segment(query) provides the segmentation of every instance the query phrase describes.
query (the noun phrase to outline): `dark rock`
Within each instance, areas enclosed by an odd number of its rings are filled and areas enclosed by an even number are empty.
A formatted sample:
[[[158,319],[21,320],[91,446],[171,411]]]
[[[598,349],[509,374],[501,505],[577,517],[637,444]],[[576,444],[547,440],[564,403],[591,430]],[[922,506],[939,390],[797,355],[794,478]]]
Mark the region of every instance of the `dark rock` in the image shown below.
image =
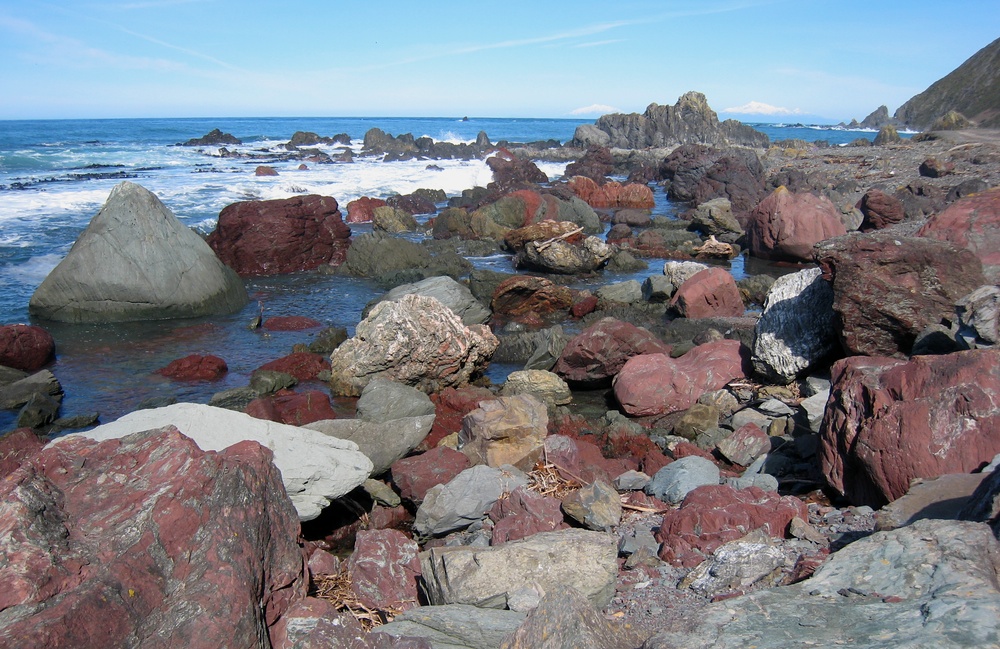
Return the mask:
[[[641,642],[638,633],[610,621],[578,592],[570,587],[545,594],[535,609],[530,612],[525,620],[512,635],[508,636],[500,646],[504,649],[635,649]]]
[[[991,277],[998,274],[995,267],[1000,266],[1000,189],[994,189],[959,200],[940,213],[930,218],[917,232],[917,236],[948,242],[958,247],[972,251],[980,260]]]
[[[509,496],[498,501],[487,514],[494,523],[491,544],[496,545],[529,537],[538,533],[551,531],[568,527],[564,520],[559,500],[550,496],[545,496],[518,486]]]
[[[277,176],[280,174],[272,166],[266,165],[260,165],[255,168],[254,175],[259,177],[262,176]]]
[[[495,316],[516,317],[532,313],[542,315],[558,311],[564,311],[572,307],[572,294],[568,288],[556,285],[552,281],[543,278],[516,274],[500,283],[491,299],[491,308]]]
[[[228,366],[224,360],[214,355],[205,355],[194,354],[172,361],[166,366],[156,371],[156,373],[171,379],[185,381],[216,380],[228,373]]]
[[[548,182],[548,177],[530,160],[519,158],[509,152],[503,150],[486,159],[486,163],[493,173],[494,180],[491,187],[500,193],[506,193]]]
[[[862,231],[883,229],[900,222],[905,218],[905,209],[900,200],[877,189],[870,189],[862,198],[858,206],[864,217],[861,227]]]
[[[591,383],[609,380],[615,376],[630,358],[642,354],[657,353],[668,354],[671,348],[647,330],[613,318],[603,318],[567,342],[552,371],[568,381]]]
[[[192,138],[181,145],[184,146],[206,146],[223,145],[227,144],[232,145],[241,145],[243,141],[228,133],[223,133],[220,129],[216,128],[200,138]]]
[[[919,172],[921,176],[933,178],[940,178],[954,172],[954,164],[949,162],[943,162],[933,157],[925,159],[920,165]]]
[[[37,326],[18,324],[0,326],[0,365],[23,371],[32,372],[40,369],[54,358],[55,344],[51,335],[44,329]]]
[[[390,286],[417,281],[430,277],[444,275],[457,278],[471,271],[472,264],[453,252],[434,252],[430,247],[382,233],[372,231],[355,238],[348,250],[344,264],[339,270],[347,275],[373,278]],[[404,274],[409,276],[403,279]]]
[[[314,319],[304,316],[274,316],[266,319],[263,323],[263,328],[270,331],[301,331],[323,327],[323,323]]]
[[[898,133],[895,127],[891,125],[887,125],[880,128],[872,143],[875,146],[880,146],[892,144],[897,144],[902,142],[902,138]]]
[[[400,459],[393,463],[391,467],[393,482],[399,490],[400,496],[419,506],[428,490],[437,485],[447,483],[471,465],[466,455],[449,447],[439,446],[421,454]]]

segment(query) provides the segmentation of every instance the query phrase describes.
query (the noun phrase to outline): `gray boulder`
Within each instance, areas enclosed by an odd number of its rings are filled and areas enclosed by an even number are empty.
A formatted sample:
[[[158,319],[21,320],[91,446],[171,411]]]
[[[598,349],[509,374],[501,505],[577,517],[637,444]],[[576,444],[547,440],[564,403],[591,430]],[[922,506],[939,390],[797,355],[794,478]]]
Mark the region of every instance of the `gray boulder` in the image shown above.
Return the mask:
[[[435,406],[426,393],[398,382],[386,379],[375,378],[365,387],[356,405],[357,419],[374,423],[383,423],[407,417],[419,417],[435,414]]]
[[[437,485],[428,490],[415,515],[414,528],[422,536],[437,536],[466,527],[482,519],[502,495],[527,484],[527,478],[513,467],[495,468],[484,465],[477,465],[463,471],[447,483]]]
[[[718,485],[720,481],[720,472],[717,466],[707,459],[696,456],[687,456],[670,463],[659,470],[645,489],[646,493],[671,504],[680,503],[689,492],[699,486],[706,485]]]
[[[365,482],[372,470],[372,462],[358,450],[357,444],[307,429],[254,418],[246,414],[200,404],[180,403],[164,407],[135,411],[115,421],[82,433],[73,434],[100,441],[121,438],[134,433],[173,425],[205,451],[220,450],[244,441],[254,441],[274,452],[273,461],[280,471],[285,488],[302,521],[312,520],[334,499],[344,495]]]
[[[526,618],[524,613],[506,610],[484,609],[469,605],[454,604],[438,606],[425,606],[414,608],[394,617],[393,621],[376,629],[376,634],[385,634],[395,639],[404,636],[427,639],[434,649],[497,649],[506,636],[514,632]]]
[[[370,459],[373,465],[371,475],[380,475],[386,472],[394,462],[405,456],[422,442],[430,431],[435,419],[435,414],[414,417],[407,417],[379,423],[354,419],[339,419],[321,420],[302,426],[342,440],[348,440],[356,444],[361,452]]]
[[[680,582],[679,587],[687,587],[704,596],[711,597],[721,593],[745,590],[769,577],[773,577],[778,569],[786,565],[785,552],[776,545],[768,534],[759,528],[743,538],[726,543],[716,549],[712,557],[701,563]]]
[[[233,270],[224,265],[201,237],[179,221],[155,195],[138,185],[125,181],[113,189],[104,205],[77,240],[67,255],[36,289],[29,302],[29,312],[37,317],[66,322],[110,322],[195,317],[236,312],[248,303],[248,297],[242,281]]]
[[[588,236],[581,244],[577,245],[560,239],[544,242],[530,241],[515,256],[515,266],[519,268],[527,268],[549,273],[571,275],[596,271],[605,265],[615,252],[614,248],[595,236]]]
[[[48,370],[43,370],[16,380],[6,385],[0,386],[0,409],[8,410],[18,408],[28,403],[35,394],[51,396],[62,394],[62,387],[54,375]]]
[[[608,302],[618,302],[628,304],[643,301],[643,295],[642,286],[638,281],[633,279],[624,282],[620,282],[603,286],[597,289],[595,293],[600,300]]]
[[[633,649],[640,644],[639,634],[628,626],[611,621],[575,590],[568,588],[545,594],[536,609],[532,610],[516,632],[507,638],[500,649]]]
[[[454,312],[462,321],[464,325],[480,324],[485,323],[491,316],[491,311],[475,298],[468,287],[447,276],[429,277],[416,283],[400,285],[392,289],[376,301],[366,306],[362,316],[367,317],[373,307],[380,302],[397,300],[406,294],[413,294],[434,297]]]
[[[686,261],[668,261],[664,263],[663,271],[663,275],[667,277],[675,289],[680,287],[685,282],[697,273],[710,267],[700,262]]]
[[[834,294],[830,283],[823,279],[819,267],[786,275],[775,281],[769,292],[761,315],[757,322],[752,361],[755,371],[772,380],[787,383],[837,347],[837,339],[833,306]]]
[[[549,406],[566,405],[572,401],[572,395],[568,385],[562,378],[552,372],[544,370],[523,370],[510,373],[500,391],[500,396],[511,396],[519,394],[531,394]]]
[[[617,557],[617,537],[603,533],[572,528],[536,534],[521,540],[486,548],[463,546],[433,548],[421,556],[422,573],[427,587],[428,598],[432,604],[471,604],[481,608],[507,608],[510,598],[520,591],[531,589],[544,593],[574,588],[595,606],[604,608],[611,600],[618,574]]]

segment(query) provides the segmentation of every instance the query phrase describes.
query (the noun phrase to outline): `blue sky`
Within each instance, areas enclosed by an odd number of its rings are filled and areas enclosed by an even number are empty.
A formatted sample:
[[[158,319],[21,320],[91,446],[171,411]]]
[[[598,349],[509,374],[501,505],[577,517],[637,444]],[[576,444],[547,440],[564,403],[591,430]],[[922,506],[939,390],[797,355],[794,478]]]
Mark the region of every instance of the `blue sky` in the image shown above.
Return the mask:
[[[1000,36],[1000,4],[997,0],[909,1],[709,0],[601,0],[506,2],[303,0],[81,0],[74,2],[0,0],[0,119],[125,117],[352,116],[596,117],[607,112],[642,112],[649,103],[672,104],[687,90],[702,91],[720,116],[735,115],[749,121],[806,121],[818,116],[837,121],[863,117],[883,103],[891,111]]]

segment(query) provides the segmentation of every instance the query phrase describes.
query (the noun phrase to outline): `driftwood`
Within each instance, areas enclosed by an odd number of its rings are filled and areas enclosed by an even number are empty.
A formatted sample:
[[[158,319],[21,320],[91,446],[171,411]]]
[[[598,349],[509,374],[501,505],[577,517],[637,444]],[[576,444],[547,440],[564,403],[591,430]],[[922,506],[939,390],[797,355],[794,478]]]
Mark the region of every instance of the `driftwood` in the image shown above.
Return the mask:
[[[535,248],[539,253],[549,247],[557,241],[561,240],[565,240],[575,235],[583,232],[583,227],[579,227],[560,235],[549,239],[540,243],[535,243]]]

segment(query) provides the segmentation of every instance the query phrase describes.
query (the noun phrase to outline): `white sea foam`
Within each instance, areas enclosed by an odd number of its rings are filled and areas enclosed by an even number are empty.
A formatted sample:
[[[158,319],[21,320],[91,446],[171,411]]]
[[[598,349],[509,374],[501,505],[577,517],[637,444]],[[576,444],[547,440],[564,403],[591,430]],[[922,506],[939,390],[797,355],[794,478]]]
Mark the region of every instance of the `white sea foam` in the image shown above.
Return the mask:
[[[60,254],[51,253],[39,256],[33,257],[23,264],[5,267],[3,274],[7,275],[13,279],[21,283],[36,286],[42,282],[45,278],[58,264],[64,257]]]

